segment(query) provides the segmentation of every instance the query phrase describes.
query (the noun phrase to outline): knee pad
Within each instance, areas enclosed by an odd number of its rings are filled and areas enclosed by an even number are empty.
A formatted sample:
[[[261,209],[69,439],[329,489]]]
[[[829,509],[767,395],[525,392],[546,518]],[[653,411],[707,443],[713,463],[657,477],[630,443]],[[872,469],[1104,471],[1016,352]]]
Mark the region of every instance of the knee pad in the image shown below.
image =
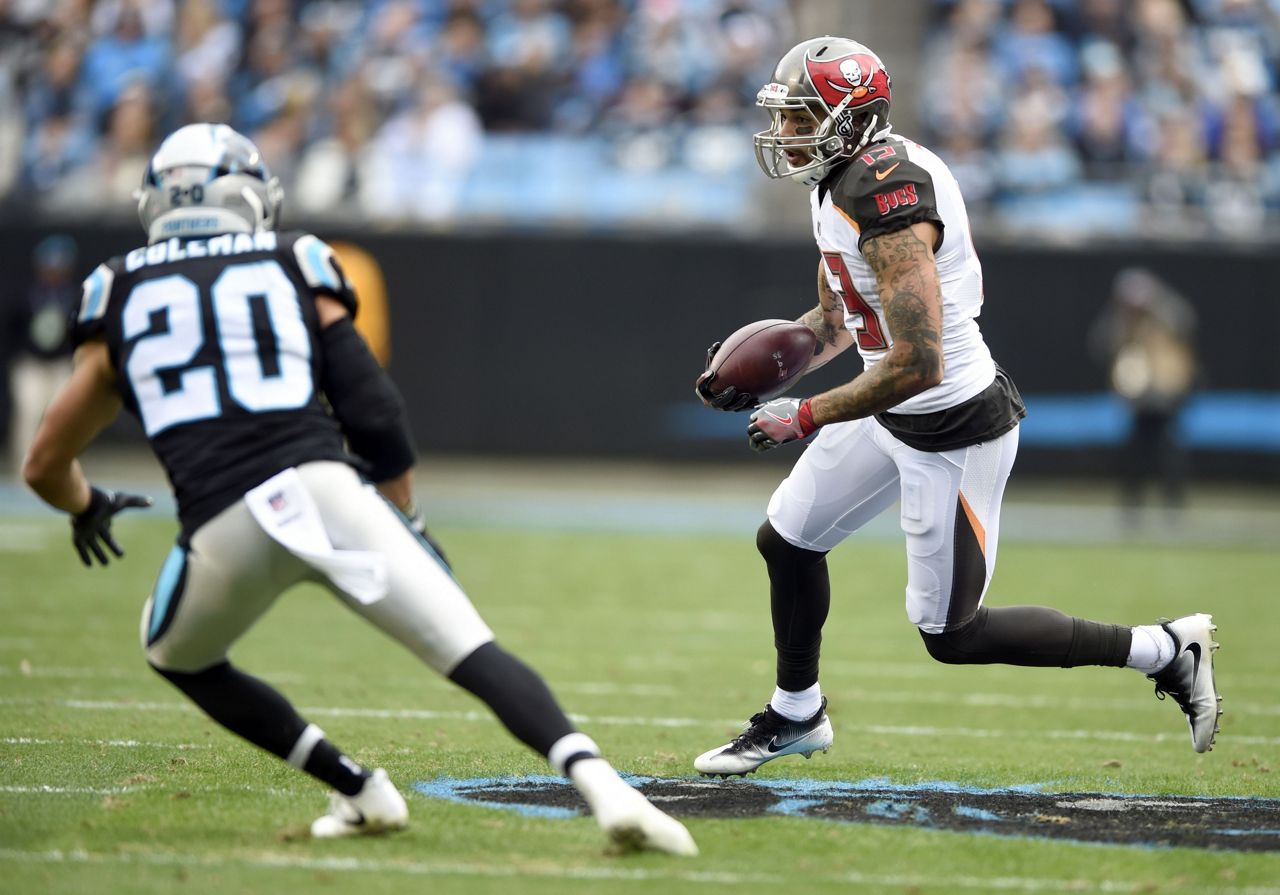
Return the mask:
[[[921,630],[920,634],[931,657],[944,664],[972,664],[990,661],[981,654],[981,641],[988,611],[986,607],[981,607],[971,620],[961,627],[937,634],[932,634]]]
[[[756,546],[760,554],[771,567],[804,567],[817,565],[825,561],[826,552],[814,551],[795,546],[780,536],[767,519],[757,530]]]

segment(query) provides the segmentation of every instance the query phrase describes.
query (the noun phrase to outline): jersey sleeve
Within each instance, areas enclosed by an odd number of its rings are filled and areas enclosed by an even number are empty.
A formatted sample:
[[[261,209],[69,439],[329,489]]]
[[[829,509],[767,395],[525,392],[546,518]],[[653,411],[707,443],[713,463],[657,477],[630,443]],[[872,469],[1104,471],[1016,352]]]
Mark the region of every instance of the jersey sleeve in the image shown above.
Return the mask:
[[[312,234],[304,233],[296,236],[290,245],[286,244],[282,248],[286,253],[290,253],[306,284],[318,293],[328,295],[339,301],[354,318],[357,312],[358,304],[355,292],[344,272],[337,256],[329,245]]]
[[[904,229],[918,222],[932,222],[941,230],[944,225],[938,210],[932,176],[927,170],[900,154],[869,159],[866,155],[851,161],[849,175],[841,179],[833,191],[833,199],[837,207],[859,227],[859,248],[870,238]]]
[[[88,341],[103,335],[106,327],[107,312],[111,302],[116,279],[115,258],[98,266],[83,282],[81,298],[76,309],[71,329],[71,340],[74,347],[78,347]]]

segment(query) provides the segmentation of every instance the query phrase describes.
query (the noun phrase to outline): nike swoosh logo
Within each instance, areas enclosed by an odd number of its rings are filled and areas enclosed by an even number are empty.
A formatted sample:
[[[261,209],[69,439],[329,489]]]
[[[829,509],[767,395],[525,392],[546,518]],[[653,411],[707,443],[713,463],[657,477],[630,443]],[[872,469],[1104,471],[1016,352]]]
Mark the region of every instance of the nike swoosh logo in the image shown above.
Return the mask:
[[[875,174],[877,181],[881,181],[891,174],[902,162],[897,162],[885,171],[876,171]]]
[[[776,421],[784,425],[791,425],[793,421],[792,417],[789,414],[786,418],[775,415],[771,412],[765,411],[766,415],[767,415]]]
[[[1198,679],[1199,666],[1201,661],[1201,645],[1197,642],[1188,645],[1185,651],[1192,653],[1194,662],[1193,665],[1193,675],[1191,687],[1191,692],[1194,693],[1195,689],[1195,685]]]
[[[775,753],[787,747],[804,738],[808,734],[803,734],[784,743],[779,743],[777,734],[772,738],[766,746],[768,752]]]

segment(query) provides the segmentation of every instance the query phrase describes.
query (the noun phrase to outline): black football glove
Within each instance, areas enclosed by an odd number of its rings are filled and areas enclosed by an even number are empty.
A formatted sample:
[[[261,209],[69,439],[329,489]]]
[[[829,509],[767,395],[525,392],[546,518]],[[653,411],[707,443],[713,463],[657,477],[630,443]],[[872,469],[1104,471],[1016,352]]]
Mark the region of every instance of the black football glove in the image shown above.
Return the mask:
[[[117,557],[124,557],[124,552],[115,541],[110,530],[113,517],[124,509],[149,507],[153,503],[149,497],[105,490],[92,486],[90,503],[82,513],[72,516],[73,544],[83,564],[88,567],[92,566],[91,554],[103,566],[107,565],[109,560],[101,545],[105,544]]]
[[[702,403],[706,406],[714,409],[726,411],[741,411],[751,408],[758,403],[753,395],[740,391],[732,386],[727,386],[718,393],[711,393],[710,384],[716,379],[716,374],[710,370],[712,360],[723,343],[717,340],[708,349],[706,354],[705,369],[695,382],[695,392]]]
[[[430,534],[427,527],[424,513],[417,503],[413,502],[403,512],[407,521],[414,531],[422,537],[449,571],[453,571],[451,565],[441,546]]]

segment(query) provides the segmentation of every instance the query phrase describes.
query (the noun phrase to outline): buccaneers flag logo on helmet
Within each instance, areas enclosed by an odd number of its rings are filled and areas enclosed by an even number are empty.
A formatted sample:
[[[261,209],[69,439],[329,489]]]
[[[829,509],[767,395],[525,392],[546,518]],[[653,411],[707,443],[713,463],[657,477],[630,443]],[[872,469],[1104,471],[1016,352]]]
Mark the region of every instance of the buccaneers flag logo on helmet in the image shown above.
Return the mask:
[[[805,67],[811,81],[822,100],[832,109],[844,103],[844,109],[853,109],[877,101],[890,102],[890,90],[888,76],[883,66],[874,55],[855,53],[831,60],[819,60],[810,56],[805,59]]]

